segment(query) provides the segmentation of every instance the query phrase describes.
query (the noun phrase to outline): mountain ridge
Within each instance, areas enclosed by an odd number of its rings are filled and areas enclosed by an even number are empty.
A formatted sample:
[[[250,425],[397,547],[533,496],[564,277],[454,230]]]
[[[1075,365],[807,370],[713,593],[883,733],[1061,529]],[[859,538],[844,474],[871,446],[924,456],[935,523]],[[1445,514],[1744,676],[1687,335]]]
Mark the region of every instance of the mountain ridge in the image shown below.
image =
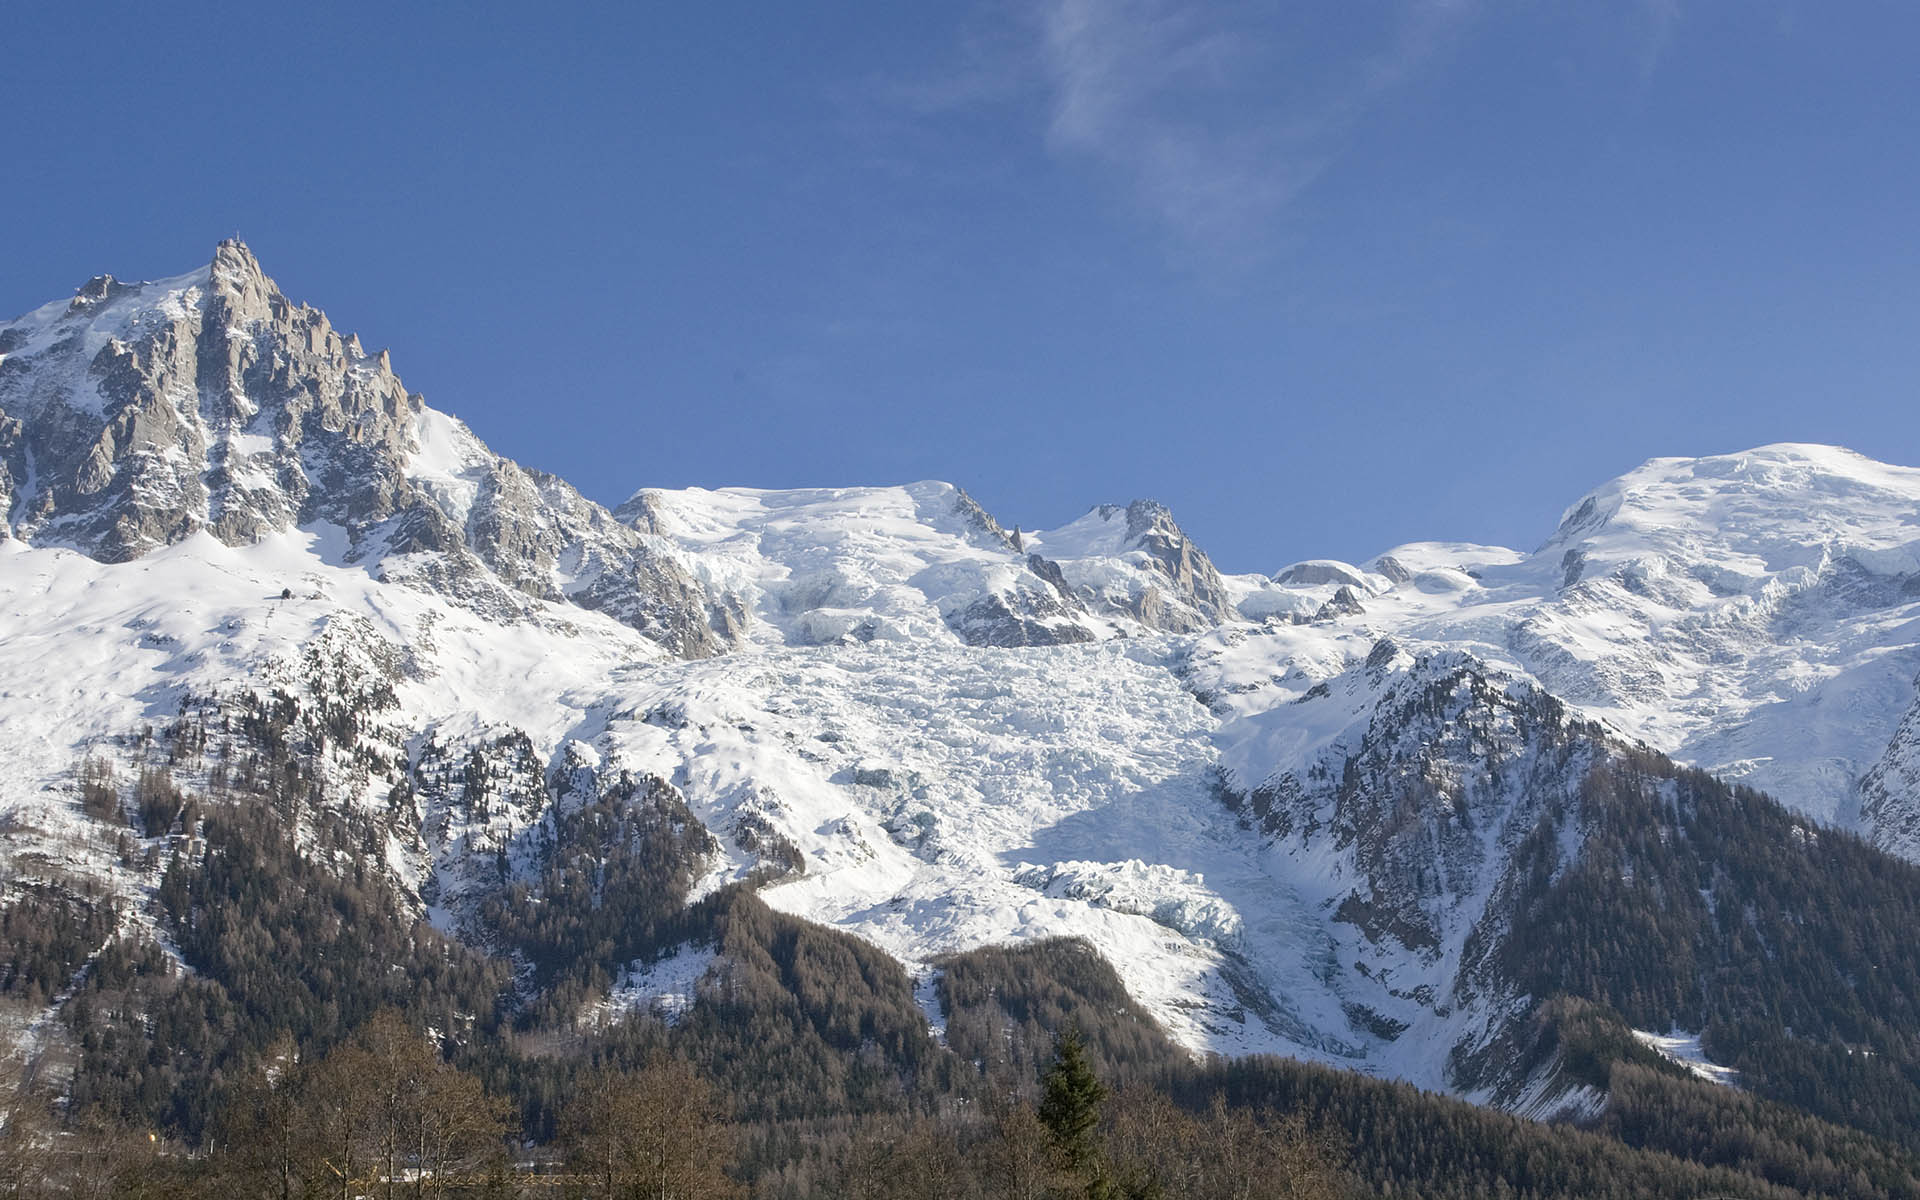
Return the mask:
[[[1777,792],[1785,803],[1912,857],[1920,838],[1914,683],[1920,664],[1920,474],[1829,448],[1784,444],[1708,459],[1656,459],[1574,502],[1539,551],[1409,542],[1360,566],[1314,559],[1264,575],[1222,574],[1161,504],[1100,505],[1055,530],[1008,529],[954,484],[800,489],[640,489],[611,511],[496,454],[310,308],[288,302],[238,243],[224,243],[206,271],[142,286],[101,279],[0,329],[0,611],[0,718],[17,737],[0,790],[0,853],[22,879],[52,868],[109,881],[131,931],[166,946],[153,877],[114,858],[85,790],[102,763],[128,812],[148,771],[175,770],[180,786],[217,791],[212,761],[183,766],[152,729],[273,727],[273,747],[301,764],[302,812],[348,814],[398,896],[445,935],[507,952],[501,906],[563,873],[551,850],[581,811],[597,812],[642,843],[674,828],[665,854],[689,899],[753,885],[776,910],[860,935],[929,980],[945,955],[1008,941],[1079,937],[1114,964],[1138,1000],[1189,1052],[1287,1052],[1547,1113],[1568,1096],[1499,1075],[1505,1040],[1545,998],[1520,989],[1505,956],[1511,909],[1585,859],[1594,772],[1650,749]],[[519,1001],[559,1011],[563,1004],[543,975]],[[593,964],[612,979],[650,979],[638,960]],[[641,981],[619,1003],[651,1004]],[[170,843],[141,826],[153,856]]]

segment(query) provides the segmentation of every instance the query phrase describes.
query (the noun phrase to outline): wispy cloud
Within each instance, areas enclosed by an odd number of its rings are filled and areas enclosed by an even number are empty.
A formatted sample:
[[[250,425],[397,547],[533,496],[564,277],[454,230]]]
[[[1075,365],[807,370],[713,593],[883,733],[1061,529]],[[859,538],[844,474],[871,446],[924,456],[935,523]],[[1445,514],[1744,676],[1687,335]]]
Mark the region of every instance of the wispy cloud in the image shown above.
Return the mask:
[[[1047,140],[1056,153],[1092,160],[1121,180],[1136,203],[1185,250],[1216,261],[1260,253],[1285,211],[1335,162],[1355,124],[1429,60],[1469,12],[1468,0],[1415,0],[1397,9],[1384,45],[1357,53],[1310,45],[1287,47],[1282,28],[1247,20],[1240,9],[1203,6],[1183,0],[1046,0],[1039,23],[1040,63],[1048,97]]]
[[[1646,21],[1646,28],[1639,59],[1640,80],[1643,86],[1649,82],[1670,48],[1681,16],[1681,0],[1641,0],[1641,9]]]

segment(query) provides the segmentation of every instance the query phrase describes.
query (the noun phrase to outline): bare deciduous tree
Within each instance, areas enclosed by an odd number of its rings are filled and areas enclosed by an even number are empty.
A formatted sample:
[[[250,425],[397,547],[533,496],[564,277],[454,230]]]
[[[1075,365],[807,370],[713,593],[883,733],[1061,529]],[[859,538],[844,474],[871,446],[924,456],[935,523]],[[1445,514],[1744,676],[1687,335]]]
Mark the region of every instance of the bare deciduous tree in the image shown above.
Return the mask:
[[[725,1173],[731,1157],[731,1137],[708,1083],[683,1061],[660,1057],[638,1072],[601,1071],[591,1075],[563,1117],[563,1131],[578,1166],[596,1179],[595,1192],[609,1200],[710,1200],[737,1195],[739,1189]]]
[[[1060,1183],[1057,1159],[1049,1132],[1029,1103],[1010,1104],[994,1121],[993,1132],[979,1150],[985,1174],[993,1194],[1008,1200],[1045,1200]]]

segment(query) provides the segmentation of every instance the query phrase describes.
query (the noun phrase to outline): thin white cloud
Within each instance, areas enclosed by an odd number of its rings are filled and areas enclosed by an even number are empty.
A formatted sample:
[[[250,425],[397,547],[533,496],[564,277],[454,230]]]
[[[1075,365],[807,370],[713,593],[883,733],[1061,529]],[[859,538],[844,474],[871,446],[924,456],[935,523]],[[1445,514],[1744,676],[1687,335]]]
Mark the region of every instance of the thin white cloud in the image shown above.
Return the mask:
[[[1037,75],[1037,56],[1019,21],[996,4],[993,8],[997,20],[969,22],[945,67],[909,78],[894,78],[881,81],[877,89],[883,100],[913,117],[928,117],[1017,101],[1031,90]]]
[[[1647,23],[1647,28],[1642,46],[1639,64],[1640,78],[1643,85],[1649,82],[1670,48],[1681,16],[1681,0],[1641,0],[1641,8]]]
[[[1244,11],[1177,0],[1045,0],[1039,24],[1042,68],[1049,97],[1047,142],[1056,152],[1095,161],[1122,180],[1137,203],[1184,249],[1217,261],[1259,254],[1283,213],[1334,161],[1354,124],[1433,56],[1468,11],[1466,0],[1417,0],[1398,9],[1387,45],[1372,54],[1329,63],[1316,46],[1301,46],[1289,60],[1278,28],[1244,19]],[[1305,88],[1288,85],[1295,75],[1315,80]]]

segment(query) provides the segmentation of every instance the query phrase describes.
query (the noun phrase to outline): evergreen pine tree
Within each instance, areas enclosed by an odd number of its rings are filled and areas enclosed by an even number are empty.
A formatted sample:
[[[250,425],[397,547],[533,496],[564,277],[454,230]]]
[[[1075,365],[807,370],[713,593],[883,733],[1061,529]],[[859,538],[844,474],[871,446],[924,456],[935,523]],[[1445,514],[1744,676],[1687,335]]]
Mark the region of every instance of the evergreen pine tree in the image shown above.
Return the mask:
[[[1043,1093],[1038,1113],[1065,1165],[1076,1174],[1090,1174],[1097,1161],[1096,1132],[1108,1090],[1093,1072],[1077,1027],[1069,1024],[1056,1038],[1054,1060],[1043,1080]]]

